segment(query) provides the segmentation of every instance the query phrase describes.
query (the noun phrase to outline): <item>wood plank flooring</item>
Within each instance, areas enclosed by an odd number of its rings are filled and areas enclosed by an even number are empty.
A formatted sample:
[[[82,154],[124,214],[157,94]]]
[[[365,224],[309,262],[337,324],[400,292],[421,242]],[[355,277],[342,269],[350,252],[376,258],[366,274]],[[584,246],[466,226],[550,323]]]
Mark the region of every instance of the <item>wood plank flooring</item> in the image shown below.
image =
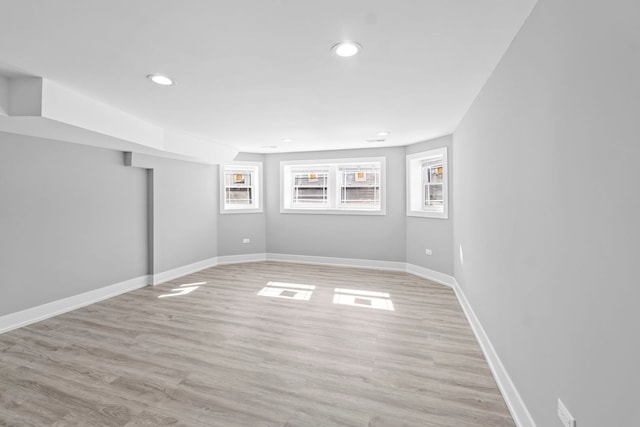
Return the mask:
[[[287,263],[265,262],[218,266],[157,286],[140,289],[36,324],[0,335],[0,426],[288,426],[414,426],[429,427],[514,426],[481,351],[451,289],[406,273]],[[394,311],[369,307],[367,296],[345,298],[360,305],[333,304],[336,289],[388,293]],[[309,300],[257,295],[270,281],[314,286]],[[297,286],[283,296],[299,295]]]

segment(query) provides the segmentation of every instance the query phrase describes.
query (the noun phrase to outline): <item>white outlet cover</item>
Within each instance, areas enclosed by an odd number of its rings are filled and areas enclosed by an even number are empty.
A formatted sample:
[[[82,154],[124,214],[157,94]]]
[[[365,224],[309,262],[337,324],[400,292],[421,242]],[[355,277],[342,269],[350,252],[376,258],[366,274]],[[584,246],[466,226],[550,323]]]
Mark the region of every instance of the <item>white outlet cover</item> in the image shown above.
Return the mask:
[[[465,264],[464,263],[463,249],[461,245],[459,245],[459,256],[461,265]]]
[[[563,403],[559,398],[558,400],[558,417],[562,422],[564,427],[576,427],[576,421],[574,417],[570,413]]]
[[[432,255],[432,250],[430,249],[425,249],[425,254],[428,255]]]
[[[250,242],[250,238],[244,238],[243,240],[243,244],[251,243]]]

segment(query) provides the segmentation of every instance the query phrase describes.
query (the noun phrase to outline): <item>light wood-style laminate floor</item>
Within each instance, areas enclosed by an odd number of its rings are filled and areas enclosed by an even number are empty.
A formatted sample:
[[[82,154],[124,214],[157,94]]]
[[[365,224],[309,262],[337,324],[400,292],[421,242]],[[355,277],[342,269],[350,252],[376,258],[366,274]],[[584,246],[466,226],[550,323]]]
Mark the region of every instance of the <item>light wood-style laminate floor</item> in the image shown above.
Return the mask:
[[[245,426],[414,426],[429,427],[514,426],[486,362],[452,290],[409,274],[350,268],[269,262],[217,266],[158,286],[140,289],[36,324],[0,335],[0,425],[17,426]],[[304,296],[305,289],[293,286],[289,292],[273,289],[264,291],[281,297],[257,295],[270,281],[314,286],[309,300],[295,299]],[[366,295],[354,295],[353,290],[383,293],[381,299],[372,302]],[[370,303],[389,308],[389,299],[394,310],[371,308]],[[334,304],[334,298],[359,305]],[[335,288],[348,289],[336,297]]]

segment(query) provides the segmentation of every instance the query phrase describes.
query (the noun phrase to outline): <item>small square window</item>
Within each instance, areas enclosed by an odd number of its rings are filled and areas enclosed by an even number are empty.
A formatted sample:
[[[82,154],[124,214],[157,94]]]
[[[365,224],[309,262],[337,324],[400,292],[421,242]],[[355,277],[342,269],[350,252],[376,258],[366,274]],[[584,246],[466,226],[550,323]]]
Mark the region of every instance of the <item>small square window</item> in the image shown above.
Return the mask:
[[[262,176],[262,164],[254,162],[244,162],[225,165],[221,165],[220,182],[221,180],[221,213],[235,213],[262,212],[261,188]]]
[[[407,156],[407,215],[448,219],[448,178],[447,147],[418,153]]]

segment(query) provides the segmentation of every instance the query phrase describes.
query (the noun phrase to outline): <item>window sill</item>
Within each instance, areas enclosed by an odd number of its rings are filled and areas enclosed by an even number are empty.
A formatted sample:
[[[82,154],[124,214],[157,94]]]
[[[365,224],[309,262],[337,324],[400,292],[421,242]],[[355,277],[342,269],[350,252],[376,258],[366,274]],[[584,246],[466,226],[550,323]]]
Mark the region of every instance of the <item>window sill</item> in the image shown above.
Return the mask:
[[[448,213],[440,212],[415,211],[407,211],[406,216],[411,217],[421,217],[425,218],[444,219],[448,219]]]
[[[247,208],[245,209],[230,209],[222,210],[221,209],[220,214],[242,214],[259,213],[263,213],[263,209],[259,208]]]
[[[371,210],[339,209],[313,209],[315,208],[301,209],[281,208],[279,213],[286,214],[303,214],[326,215],[361,215],[370,216],[372,215],[383,216],[387,213],[383,210]]]

